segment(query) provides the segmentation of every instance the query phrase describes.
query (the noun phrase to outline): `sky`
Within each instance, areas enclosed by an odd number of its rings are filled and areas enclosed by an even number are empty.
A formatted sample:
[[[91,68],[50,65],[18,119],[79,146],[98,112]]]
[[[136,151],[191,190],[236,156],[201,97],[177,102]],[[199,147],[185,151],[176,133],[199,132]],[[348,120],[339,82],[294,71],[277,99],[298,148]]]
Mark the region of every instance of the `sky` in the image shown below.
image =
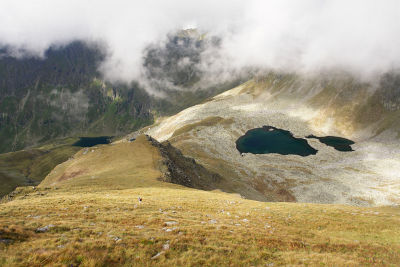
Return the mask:
[[[400,69],[400,1],[396,0],[230,0],[203,0],[199,1],[181,0],[133,0],[129,1],[117,0],[110,1],[100,0],[0,0],[0,44],[13,47],[13,55],[21,57],[28,56],[43,57],[45,50],[51,46],[63,46],[74,40],[82,40],[90,44],[101,42],[107,49],[107,57],[99,68],[105,78],[114,81],[130,81],[139,79],[142,74],[143,51],[150,44],[165,41],[167,34],[180,29],[195,28],[222,37],[223,43],[213,66],[219,68],[241,69],[250,66],[260,68],[309,73],[341,69],[363,77]]]

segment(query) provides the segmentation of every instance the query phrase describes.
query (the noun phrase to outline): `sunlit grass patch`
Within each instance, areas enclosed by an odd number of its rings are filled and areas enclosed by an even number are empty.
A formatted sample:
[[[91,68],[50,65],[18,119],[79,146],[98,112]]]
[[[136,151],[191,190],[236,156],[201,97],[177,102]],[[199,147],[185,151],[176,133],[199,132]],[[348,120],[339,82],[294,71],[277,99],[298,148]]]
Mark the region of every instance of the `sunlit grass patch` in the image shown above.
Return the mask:
[[[398,252],[400,248],[399,232],[400,217],[398,208],[363,208],[334,205],[324,205],[289,203],[266,203],[241,199],[234,195],[217,192],[209,192],[176,187],[174,188],[146,187],[126,190],[92,191],[86,188],[49,190],[47,195],[42,197],[32,196],[2,204],[0,208],[0,228],[14,227],[16,232],[23,234],[24,238],[12,243],[2,245],[2,260],[4,264],[17,265],[28,265],[80,264],[87,266],[122,264],[133,265],[263,265],[271,263],[280,264],[317,265],[321,264],[345,266],[352,265],[395,265],[400,259]],[[35,233],[36,228],[53,225],[47,232]],[[139,195],[143,198],[142,205],[136,200]],[[160,256],[154,257],[161,252]]]

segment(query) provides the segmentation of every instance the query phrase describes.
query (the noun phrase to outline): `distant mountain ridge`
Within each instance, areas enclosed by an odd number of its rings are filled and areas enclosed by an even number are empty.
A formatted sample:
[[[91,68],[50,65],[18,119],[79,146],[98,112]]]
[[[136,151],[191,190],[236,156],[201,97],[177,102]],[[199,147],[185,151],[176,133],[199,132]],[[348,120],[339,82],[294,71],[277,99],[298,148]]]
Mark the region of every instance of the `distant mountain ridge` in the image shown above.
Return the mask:
[[[99,65],[104,59],[105,53],[100,46],[89,46],[79,40],[62,47],[52,47],[47,50],[44,58],[16,58],[9,55],[8,48],[3,48],[0,53],[0,153],[18,150],[54,139],[62,137],[86,135],[122,135],[152,123],[156,115],[173,114],[185,108],[198,103],[207,98],[243,82],[236,77],[229,82],[222,83],[203,90],[193,87],[199,80],[202,74],[196,66],[199,62],[201,53],[209,42],[194,31],[189,34],[179,32],[169,36],[166,44],[151,45],[145,52],[145,67],[147,77],[156,91],[167,92],[162,99],[148,94],[137,82],[126,84],[116,83],[112,84],[102,79],[98,69]]]

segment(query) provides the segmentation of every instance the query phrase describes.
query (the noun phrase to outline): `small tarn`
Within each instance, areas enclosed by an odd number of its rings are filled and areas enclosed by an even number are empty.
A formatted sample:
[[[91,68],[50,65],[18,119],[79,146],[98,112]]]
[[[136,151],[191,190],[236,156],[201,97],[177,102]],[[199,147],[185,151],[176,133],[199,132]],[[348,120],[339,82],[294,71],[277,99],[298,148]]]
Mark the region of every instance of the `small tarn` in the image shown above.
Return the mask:
[[[91,147],[100,144],[109,144],[111,141],[112,136],[100,136],[96,137],[80,137],[79,136],[80,140],[74,143],[73,146],[86,147]]]
[[[346,152],[354,151],[351,146],[353,144],[355,144],[355,142],[351,140],[345,138],[333,136],[318,137],[313,135],[310,135],[305,138],[307,138],[312,139],[310,138],[318,139],[320,142],[332,147],[339,151]]]

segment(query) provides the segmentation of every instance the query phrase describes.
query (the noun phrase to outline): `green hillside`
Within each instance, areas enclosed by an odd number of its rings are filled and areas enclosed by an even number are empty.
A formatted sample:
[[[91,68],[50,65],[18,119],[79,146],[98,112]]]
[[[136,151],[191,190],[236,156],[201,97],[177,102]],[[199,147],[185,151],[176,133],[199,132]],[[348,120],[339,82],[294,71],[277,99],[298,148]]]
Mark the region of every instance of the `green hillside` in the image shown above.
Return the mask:
[[[29,146],[41,144],[56,138],[78,135],[118,135],[131,129],[136,129],[152,122],[153,116],[150,111],[150,98],[145,91],[136,85],[115,87],[100,80],[97,69],[103,57],[101,49],[94,47],[89,47],[82,43],[76,42],[61,48],[51,48],[47,51],[44,59],[36,58],[26,58],[18,59],[4,55],[0,59],[0,152],[16,151]]]

